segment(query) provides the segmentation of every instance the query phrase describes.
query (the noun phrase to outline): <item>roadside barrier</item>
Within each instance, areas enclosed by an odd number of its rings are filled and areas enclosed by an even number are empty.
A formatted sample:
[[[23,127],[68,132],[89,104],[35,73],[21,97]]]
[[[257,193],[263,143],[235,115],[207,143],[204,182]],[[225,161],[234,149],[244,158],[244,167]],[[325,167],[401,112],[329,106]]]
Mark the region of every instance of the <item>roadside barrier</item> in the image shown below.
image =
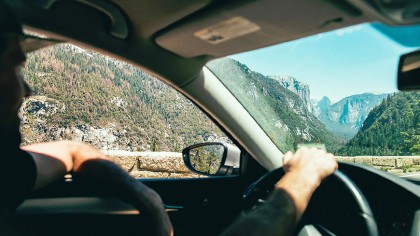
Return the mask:
[[[173,152],[138,152],[116,151],[103,151],[110,159],[116,163],[133,176],[139,178],[190,178],[203,177],[188,170],[185,166],[183,162],[181,153]],[[420,171],[420,156],[364,156],[346,157],[338,156],[336,160],[343,162],[357,163],[371,166],[386,171],[395,173],[416,172]]]

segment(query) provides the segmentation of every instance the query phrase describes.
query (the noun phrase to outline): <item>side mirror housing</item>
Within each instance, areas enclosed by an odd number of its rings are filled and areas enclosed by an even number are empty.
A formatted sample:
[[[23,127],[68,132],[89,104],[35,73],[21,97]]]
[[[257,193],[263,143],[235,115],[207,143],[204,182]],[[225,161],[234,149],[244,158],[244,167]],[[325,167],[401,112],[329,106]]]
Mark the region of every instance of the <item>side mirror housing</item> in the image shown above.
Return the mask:
[[[399,90],[403,91],[420,89],[420,50],[414,52],[406,54],[401,56],[399,63],[398,70],[398,80],[397,84]]]
[[[187,167],[193,172],[204,175],[213,176],[227,176],[238,175],[240,170],[240,158],[241,154],[240,149],[233,145],[227,143],[219,142],[208,142],[193,145],[183,149],[182,153],[184,162]]]

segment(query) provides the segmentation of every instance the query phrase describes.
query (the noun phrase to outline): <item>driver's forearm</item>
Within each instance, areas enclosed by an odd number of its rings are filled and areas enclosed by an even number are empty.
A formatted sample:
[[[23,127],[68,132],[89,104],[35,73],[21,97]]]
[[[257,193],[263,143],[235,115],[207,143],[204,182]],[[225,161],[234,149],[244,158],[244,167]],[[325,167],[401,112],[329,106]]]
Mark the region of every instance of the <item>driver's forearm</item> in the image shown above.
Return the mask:
[[[276,185],[269,199],[255,210],[240,218],[227,230],[222,235],[290,235],[294,230],[299,220],[306,208],[312,194],[319,185],[320,180],[312,175],[290,171],[283,176]]]
[[[74,147],[74,143],[67,141],[57,141],[53,142],[50,142],[33,144],[21,147],[21,149],[28,152],[42,155],[46,158],[53,158],[58,161],[60,161],[65,168],[65,171],[68,172],[73,169],[73,159],[72,150]],[[45,169],[41,171],[46,171]]]
[[[297,212],[297,220],[301,217],[307,206],[311,198],[313,193],[320,184],[320,180],[314,175],[304,173],[300,173],[291,171],[286,173],[277,183],[275,186],[275,189],[283,190],[283,191],[287,192],[296,208]]]
[[[275,189],[267,201],[267,202],[257,208],[246,215],[241,217],[230,226],[227,230],[222,233],[223,236],[240,235],[262,235],[266,236],[275,235],[291,235],[298,221],[298,213],[292,198],[287,192],[281,189]]]

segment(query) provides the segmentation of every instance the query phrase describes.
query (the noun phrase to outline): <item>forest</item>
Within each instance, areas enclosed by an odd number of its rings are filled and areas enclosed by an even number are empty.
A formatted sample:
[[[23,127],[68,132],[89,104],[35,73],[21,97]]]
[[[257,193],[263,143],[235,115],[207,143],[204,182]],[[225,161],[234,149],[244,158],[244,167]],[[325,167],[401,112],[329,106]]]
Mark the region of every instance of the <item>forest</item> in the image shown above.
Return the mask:
[[[393,156],[391,155],[403,156],[420,155],[420,92],[400,92],[389,96],[379,105],[372,110],[364,122],[362,127],[356,135],[343,147],[337,152],[343,156],[370,155]]]

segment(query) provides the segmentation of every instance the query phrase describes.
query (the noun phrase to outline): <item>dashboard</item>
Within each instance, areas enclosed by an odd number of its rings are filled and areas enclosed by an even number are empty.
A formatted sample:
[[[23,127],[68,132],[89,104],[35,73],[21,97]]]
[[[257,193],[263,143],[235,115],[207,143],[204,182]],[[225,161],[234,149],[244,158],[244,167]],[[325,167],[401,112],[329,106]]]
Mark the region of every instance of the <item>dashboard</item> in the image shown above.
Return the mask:
[[[376,169],[371,167],[344,163],[340,163],[340,169],[352,179],[361,190],[367,199],[372,209],[377,222],[380,235],[420,235],[420,185],[416,182],[412,182],[385,172]]]

